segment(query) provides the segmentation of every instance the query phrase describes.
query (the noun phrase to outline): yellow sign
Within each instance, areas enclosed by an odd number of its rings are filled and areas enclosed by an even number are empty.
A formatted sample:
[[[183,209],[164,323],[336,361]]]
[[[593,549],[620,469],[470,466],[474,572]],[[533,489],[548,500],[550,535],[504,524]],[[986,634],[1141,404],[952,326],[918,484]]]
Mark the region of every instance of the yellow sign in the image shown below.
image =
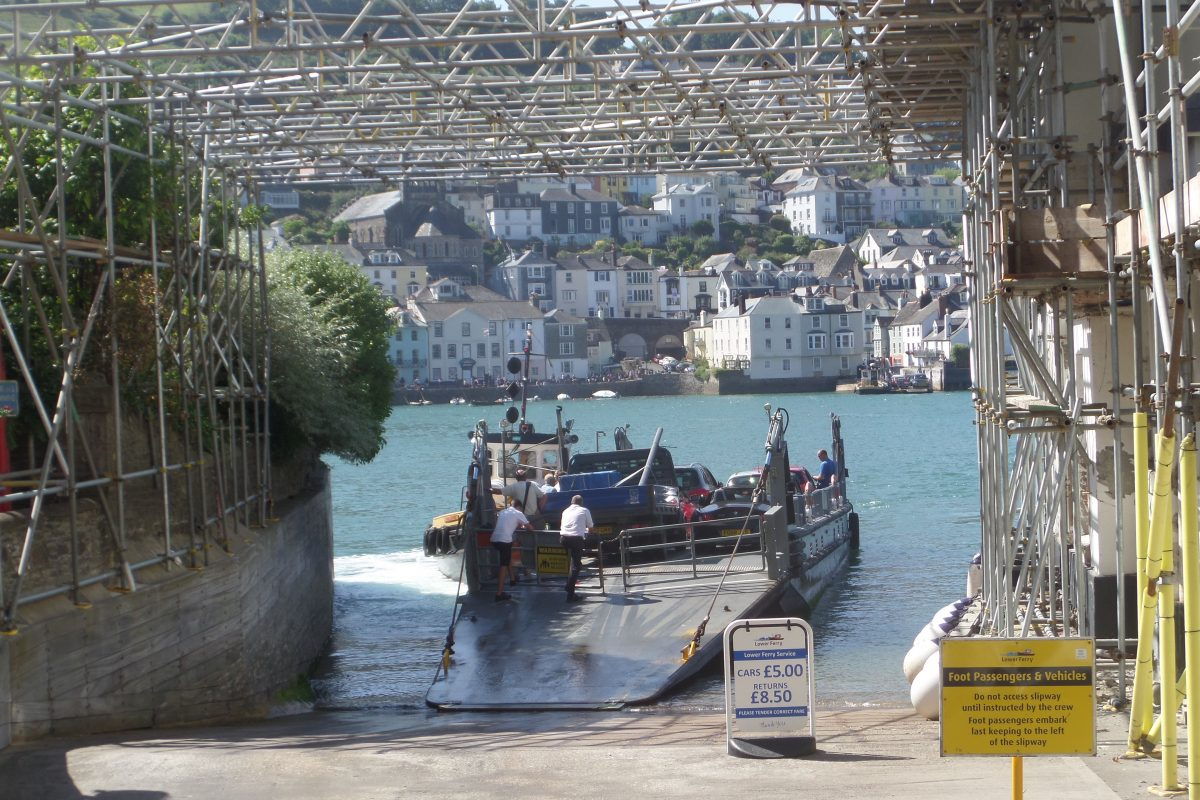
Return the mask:
[[[948,637],[941,640],[941,755],[1023,756],[1095,754],[1094,640],[1085,638],[1023,639]]]
[[[536,571],[541,575],[568,575],[570,563],[566,548],[558,546],[548,546],[538,545],[536,557],[537,565]]]

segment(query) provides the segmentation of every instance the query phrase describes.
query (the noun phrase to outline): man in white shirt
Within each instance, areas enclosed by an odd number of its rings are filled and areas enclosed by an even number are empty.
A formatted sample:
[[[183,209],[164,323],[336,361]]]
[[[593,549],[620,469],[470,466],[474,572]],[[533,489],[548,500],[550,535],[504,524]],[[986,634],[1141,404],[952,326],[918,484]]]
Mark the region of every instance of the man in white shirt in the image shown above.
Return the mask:
[[[573,495],[571,505],[562,512],[560,526],[560,542],[567,552],[571,560],[571,564],[566,585],[567,602],[576,602],[583,599],[574,592],[582,564],[582,553],[586,536],[595,525],[589,510],[582,505],[582,495]]]
[[[541,487],[543,494],[548,494],[559,491],[557,474],[553,472],[549,472],[546,476],[546,482]]]
[[[503,492],[505,497],[518,500],[519,508],[531,523],[540,521],[542,508],[544,504],[544,492],[535,482],[528,480],[526,471],[522,468],[516,471],[517,481],[504,487]]]
[[[511,570],[511,557],[514,535],[518,528],[527,529],[531,527],[529,521],[519,508],[519,500],[512,498],[508,507],[499,513],[490,540],[493,548],[497,553],[499,566],[498,575],[498,587],[495,601],[499,602],[511,599],[511,595],[503,591]]]

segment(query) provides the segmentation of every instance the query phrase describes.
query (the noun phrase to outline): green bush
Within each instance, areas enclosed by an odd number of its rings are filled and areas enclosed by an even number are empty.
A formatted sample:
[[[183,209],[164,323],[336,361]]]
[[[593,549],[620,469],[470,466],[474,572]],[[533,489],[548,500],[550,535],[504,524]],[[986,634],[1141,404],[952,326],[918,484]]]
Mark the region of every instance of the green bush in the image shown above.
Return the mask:
[[[359,270],[333,254],[288,250],[273,255],[268,264],[268,295],[271,342],[271,391],[274,439],[283,454],[303,444],[354,462],[370,461],[383,445],[383,424],[390,411],[394,369],[388,360],[388,338],[393,327],[387,313],[387,303]]]

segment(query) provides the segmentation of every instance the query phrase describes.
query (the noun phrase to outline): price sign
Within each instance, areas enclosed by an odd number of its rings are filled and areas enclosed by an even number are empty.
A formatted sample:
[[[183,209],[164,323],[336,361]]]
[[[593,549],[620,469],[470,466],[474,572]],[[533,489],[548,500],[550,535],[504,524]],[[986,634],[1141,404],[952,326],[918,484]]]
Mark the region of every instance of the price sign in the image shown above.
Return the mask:
[[[816,750],[812,708],[814,684],[811,663],[812,632],[808,623],[799,618],[772,618],[755,620],[738,620],[731,623],[724,632],[728,747],[731,754],[756,757],[776,757],[802,755]]]

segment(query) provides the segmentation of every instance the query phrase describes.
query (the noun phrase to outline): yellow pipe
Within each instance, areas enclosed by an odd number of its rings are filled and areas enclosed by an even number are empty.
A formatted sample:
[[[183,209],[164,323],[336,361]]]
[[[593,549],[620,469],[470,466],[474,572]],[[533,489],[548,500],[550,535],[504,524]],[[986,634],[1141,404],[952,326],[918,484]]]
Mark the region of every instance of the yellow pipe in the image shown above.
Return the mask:
[[[1185,672],[1186,696],[1200,698],[1200,529],[1197,506],[1197,453],[1194,433],[1189,435],[1183,440],[1180,457],[1180,537],[1184,604],[1185,652]],[[1188,800],[1200,800],[1200,735],[1200,731],[1192,732],[1191,723],[1196,717],[1189,702],[1187,747],[1188,769]]]
[[[1149,457],[1147,436],[1148,416],[1145,412],[1135,411],[1132,419],[1133,441],[1136,560],[1136,580],[1139,609],[1138,620],[1137,655],[1132,692],[1129,735],[1130,751],[1136,750],[1152,716],[1152,706],[1149,695],[1152,691],[1152,681],[1149,632],[1143,637],[1144,628],[1153,625],[1154,598],[1147,596],[1147,579],[1146,564],[1150,538],[1149,511]],[[1145,668],[1138,668],[1143,656],[1147,662]],[[1146,618],[1148,602],[1150,617]]]
[[[1144,561],[1139,551],[1139,563],[1144,564],[1144,571],[1138,574],[1143,587],[1138,632],[1138,645],[1131,704],[1128,742],[1130,753],[1139,750],[1144,737],[1153,724],[1152,686],[1153,682],[1153,637],[1154,619],[1157,606],[1157,580],[1162,571],[1164,547],[1168,541],[1172,507],[1170,485],[1173,470],[1175,438],[1173,432],[1159,431],[1156,440],[1156,466],[1153,490],[1154,501],[1150,508],[1149,531],[1145,538]],[[1138,441],[1144,438],[1135,430],[1135,485],[1145,486],[1144,471],[1137,468]],[[1142,519],[1139,514],[1138,542],[1140,551],[1144,535],[1141,529]]]
[[[1178,701],[1175,690],[1177,677],[1176,672],[1174,611],[1175,585],[1169,582],[1160,584],[1158,610],[1159,631],[1160,715],[1162,723],[1161,762],[1162,790],[1167,791],[1176,791],[1180,788],[1178,781],[1178,757],[1177,724]]]
[[[1146,438],[1147,416],[1146,412],[1134,412],[1132,422],[1133,444],[1136,558],[1137,597],[1141,598],[1145,592],[1146,578],[1146,560],[1149,542],[1149,490],[1148,483],[1149,457]]]
[[[1011,767],[1012,785],[1012,790],[1011,794],[1012,800],[1022,800],[1023,796],[1023,760],[1021,756],[1012,757]]]

